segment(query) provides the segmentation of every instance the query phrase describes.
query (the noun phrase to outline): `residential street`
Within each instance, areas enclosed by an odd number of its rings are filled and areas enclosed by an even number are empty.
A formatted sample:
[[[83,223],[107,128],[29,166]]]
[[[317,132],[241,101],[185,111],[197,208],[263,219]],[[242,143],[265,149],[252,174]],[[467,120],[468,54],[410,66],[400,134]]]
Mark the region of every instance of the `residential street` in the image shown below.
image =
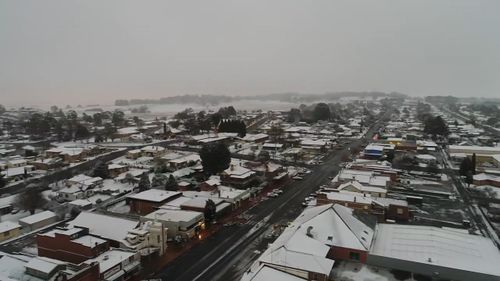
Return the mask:
[[[302,180],[294,182],[284,188],[283,194],[276,198],[270,198],[251,209],[246,213],[250,218],[247,224],[237,226],[227,227],[222,230],[174,261],[161,271],[157,276],[169,281],[216,280],[237,280],[258,255],[256,251],[263,251],[271,240],[266,240],[266,234],[274,224],[285,223],[294,219],[301,213],[303,208],[301,204],[308,195],[318,189],[320,185],[329,181],[329,177],[335,176],[339,172],[342,155],[363,142],[362,140],[357,140],[345,146],[340,150],[334,151],[326,158],[322,164],[313,169],[311,173]],[[367,132],[366,136],[370,137],[381,126],[378,122]]]

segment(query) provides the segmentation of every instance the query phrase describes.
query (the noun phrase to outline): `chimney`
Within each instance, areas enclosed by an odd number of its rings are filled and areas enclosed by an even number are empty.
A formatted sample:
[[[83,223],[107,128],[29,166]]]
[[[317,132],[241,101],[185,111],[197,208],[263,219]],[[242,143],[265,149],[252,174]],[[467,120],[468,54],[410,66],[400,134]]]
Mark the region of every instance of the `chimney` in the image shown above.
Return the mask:
[[[306,235],[309,237],[313,238],[312,232],[311,232],[313,228],[313,226],[309,226],[307,229],[307,231]]]
[[[234,164],[231,164],[230,166],[230,170],[233,171],[234,171]]]
[[[358,197],[354,196],[354,203],[356,203],[356,198]]]

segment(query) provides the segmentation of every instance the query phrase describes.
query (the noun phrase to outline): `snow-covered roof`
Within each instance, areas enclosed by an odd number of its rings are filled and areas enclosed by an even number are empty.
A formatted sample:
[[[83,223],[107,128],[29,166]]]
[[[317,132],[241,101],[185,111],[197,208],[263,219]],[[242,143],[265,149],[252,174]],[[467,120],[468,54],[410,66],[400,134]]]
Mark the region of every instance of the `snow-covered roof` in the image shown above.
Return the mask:
[[[168,221],[179,222],[186,222],[199,221],[203,220],[203,213],[194,211],[181,210],[165,209],[161,209],[148,214],[144,218],[152,220]]]
[[[147,201],[154,202],[163,202],[167,200],[172,197],[179,195],[181,192],[162,190],[156,189],[150,189],[139,193],[127,196],[127,198],[131,199]]]
[[[373,230],[353,216],[353,210],[337,204],[333,205],[330,204],[307,209],[292,223],[295,225],[300,225],[304,232],[309,226],[313,226],[311,232],[314,237],[327,245],[334,245],[340,247],[366,251],[370,246],[373,235]]]
[[[27,269],[28,268],[41,272],[45,274],[49,274],[53,272],[59,265],[62,265],[66,263],[64,262],[50,258],[42,257],[36,257],[32,259],[25,265]]]
[[[54,212],[50,211],[46,210],[48,211],[45,211],[31,215],[27,217],[20,219],[19,222],[22,223],[29,225],[42,221],[53,218],[56,218],[56,214]]]
[[[258,260],[262,263],[272,264],[285,267],[302,270],[304,271],[324,274],[328,276],[334,265],[334,260],[329,259],[325,257],[316,256],[316,255],[307,254],[290,250],[284,247],[280,247],[279,249],[275,250],[268,248],[262,255]]]
[[[246,134],[246,136],[242,138],[242,140],[251,142],[267,138],[268,136],[268,135],[263,133],[260,133],[256,134]]]
[[[356,181],[351,181],[340,185],[337,189],[339,190],[343,190],[349,188],[349,187],[353,187],[354,188],[360,192],[368,192],[385,193],[388,191],[387,190],[383,188],[372,186],[363,185],[360,183]]]
[[[91,247],[92,248],[96,246],[96,245],[100,245],[106,243],[106,240],[100,239],[100,238],[89,235],[85,235],[73,240],[71,240],[75,243],[77,243],[87,247]]]
[[[404,225],[392,224],[378,224],[376,229],[373,243],[369,254],[373,255],[415,262],[468,271],[500,276],[500,267],[497,265],[500,260],[500,253],[497,248],[490,239],[481,236],[464,233],[463,230],[457,230],[450,228],[442,228],[430,226]]]
[[[81,212],[73,221],[69,222],[69,226],[70,225],[88,228],[90,234],[93,234],[103,238],[118,241],[124,239],[129,231],[137,226],[140,222],[127,219],[115,217],[99,214],[87,212]]]
[[[269,266],[261,265],[254,270],[250,270],[245,273],[239,281],[271,281],[269,280],[276,281],[305,281],[306,279],[301,278],[283,271],[275,269]]]
[[[2,221],[4,222],[0,222],[0,233],[2,233],[13,230],[14,229],[22,227],[18,224],[10,221]]]
[[[122,250],[118,249],[113,249],[103,253],[99,256],[95,258],[85,261],[85,263],[89,264],[93,262],[98,262],[99,264],[100,272],[103,273],[122,263],[123,262],[127,261],[137,253]]]

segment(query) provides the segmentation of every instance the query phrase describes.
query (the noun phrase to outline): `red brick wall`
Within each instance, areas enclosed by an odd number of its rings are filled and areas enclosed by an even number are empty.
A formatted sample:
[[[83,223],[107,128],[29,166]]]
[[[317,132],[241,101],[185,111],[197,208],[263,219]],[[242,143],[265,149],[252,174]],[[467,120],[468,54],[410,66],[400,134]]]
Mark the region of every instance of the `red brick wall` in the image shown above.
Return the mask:
[[[146,215],[156,210],[158,206],[163,205],[160,203],[161,204],[140,200],[129,199],[130,209],[130,213],[135,213],[141,215]]]
[[[350,252],[358,253],[360,258],[359,261],[361,263],[366,263],[367,257],[367,251],[363,251],[352,249],[345,248],[341,247],[332,246],[327,256],[329,258],[335,260],[352,260],[350,256]]]
[[[52,258],[73,263],[80,263],[90,258],[93,258],[97,256],[101,253],[109,249],[109,244],[107,243],[91,248],[71,241],[69,236],[57,234],[53,237],[38,235],[36,238],[38,250],[38,255],[41,256]]]
[[[390,219],[400,221],[408,221],[410,218],[410,213],[408,207],[404,206],[389,205],[389,206],[386,210],[386,219]],[[398,214],[398,209],[402,209],[402,214]]]

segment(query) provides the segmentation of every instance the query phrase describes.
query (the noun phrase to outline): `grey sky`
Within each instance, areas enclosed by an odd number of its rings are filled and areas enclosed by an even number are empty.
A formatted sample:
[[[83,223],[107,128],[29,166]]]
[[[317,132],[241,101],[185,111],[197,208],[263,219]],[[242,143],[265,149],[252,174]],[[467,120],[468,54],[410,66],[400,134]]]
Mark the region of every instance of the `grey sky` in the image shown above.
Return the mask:
[[[116,98],[149,98],[185,94],[219,94],[234,95],[261,94],[291,91],[309,93],[321,93],[329,91],[358,90],[398,91],[415,95],[442,94],[500,97],[500,1],[458,0],[365,0],[313,0],[248,0],[172,1],[84,0],[80,1],[0,0],[0,104],[70,104],[110,103]]]

